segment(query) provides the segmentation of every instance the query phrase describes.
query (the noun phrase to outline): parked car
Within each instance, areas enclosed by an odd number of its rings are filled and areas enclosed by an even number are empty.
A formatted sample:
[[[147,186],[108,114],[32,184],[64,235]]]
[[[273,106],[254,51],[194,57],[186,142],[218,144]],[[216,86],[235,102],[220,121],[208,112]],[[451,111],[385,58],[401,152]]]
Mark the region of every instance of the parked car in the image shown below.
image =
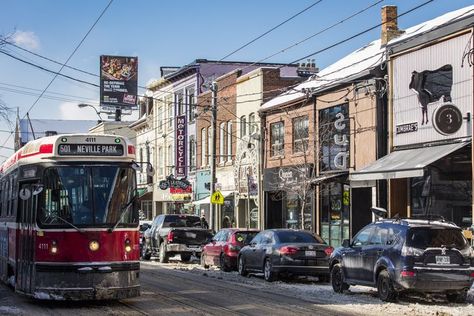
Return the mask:
[[[151,227],[152,221],[150,220],[140,220],[139,223],[139,237],[140,253],[142,253],[142,249],[143,245],[142,246],[144,239],[144,234],[147,229]]]
[[[403,291],[415,291],[429,293],[436,292],[445,294],[449,302],[464,302],[468,291],[474,280],[472,249],[464,237],[460,228],[454,224],[443,220],[405,219],[386,219],[367,225],[353,238],[352,242],[344,239],[343,246],[335,250],[330,259],[331,282],[334,291],[341,293],[348,289],[350,285],[366,285],[376,287],[381,301],[395,301],[399,293]]]
[[[201,219],[197,216],[182,214],[168,214],[164,215],[159,215],[154,219],[150,228],[145,232],[142,250],[142,259],[149,260],[151,256],[159,255],[159,260],[162,264],[168,262],[169,257],[179,254],[182,261],[189,261],[192,255],[200,256],[202,245],[208,242],[212,237],[212,233],[207,229],[201,227]]]
[[[329,258],[334,248],[327,245],[322,238],[307,231],[287,229],[271,229],[263,231],[256,235],[249,245],[242,248],[238,257],[238,270],[240,274],[244,276],[251,272],[263,272],[265,281],[272,281],[278,279],[279,274],[306,275],[315,275],[319,277],[323,280],[328,280],[329,272]]]
[[[252,230],[233,228],[227,228],[219,231],[208,244],[204,245],[201,255],[201,265],[207,269],[211,264],[217,266],[222,270],[226,272],[237,269],[237,260],[238,254],[241,248],[249,244],[250,241],[258,234],[259,230]]]

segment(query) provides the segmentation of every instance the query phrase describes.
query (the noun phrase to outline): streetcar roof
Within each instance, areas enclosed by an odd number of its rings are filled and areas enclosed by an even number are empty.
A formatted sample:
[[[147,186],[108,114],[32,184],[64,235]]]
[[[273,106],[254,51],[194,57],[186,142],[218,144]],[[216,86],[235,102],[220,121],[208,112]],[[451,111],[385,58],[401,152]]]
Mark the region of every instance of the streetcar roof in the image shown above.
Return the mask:
[[[87,134],[66,134],[50,136],[31,141],[26,144],[7,159],[0,167],[0,174],[4,173],[20,164],[29,164],[46,160],[55,161],[117,161],[121,160],[126,161],[132,161],[135,157],[135,147],[126,137],[118,135],[92,134]]]

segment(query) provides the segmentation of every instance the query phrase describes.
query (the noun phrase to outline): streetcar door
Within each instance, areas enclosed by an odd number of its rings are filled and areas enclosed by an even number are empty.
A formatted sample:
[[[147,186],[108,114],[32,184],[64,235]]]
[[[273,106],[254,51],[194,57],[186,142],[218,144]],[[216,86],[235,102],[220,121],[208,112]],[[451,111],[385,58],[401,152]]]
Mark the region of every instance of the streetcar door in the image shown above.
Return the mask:
[[[18,239],[16,275],[16,290],[26,293],[31,293],[34,286],[34,267],[35,245],[35,225],[36,211],[38,204],[38,194],[35,194],[36,186],[32,183],[22,183],[19,189],[18,200],[19,205],[18,212],[19,234]]]

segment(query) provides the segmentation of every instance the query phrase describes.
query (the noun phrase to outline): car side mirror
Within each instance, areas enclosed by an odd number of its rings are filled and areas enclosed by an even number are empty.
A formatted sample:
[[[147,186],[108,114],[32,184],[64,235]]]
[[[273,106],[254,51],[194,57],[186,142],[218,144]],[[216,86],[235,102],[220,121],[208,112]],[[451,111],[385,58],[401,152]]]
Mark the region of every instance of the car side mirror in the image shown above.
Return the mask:
[[[348,239],[344,239],[342,243],[342,247],[346,248],[350,247],[350,240]]]

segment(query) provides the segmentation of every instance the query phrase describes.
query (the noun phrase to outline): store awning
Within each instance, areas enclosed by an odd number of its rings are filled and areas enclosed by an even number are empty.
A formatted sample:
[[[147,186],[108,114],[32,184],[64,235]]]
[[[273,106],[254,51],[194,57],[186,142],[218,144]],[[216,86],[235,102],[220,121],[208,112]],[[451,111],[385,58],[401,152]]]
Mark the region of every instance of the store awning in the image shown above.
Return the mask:
[[[192,202],[193,205],[208,204],[210,204],[210,196],[206,196],[208,197],[195,201]],[[235,193],[233,192],[235,191],[221,191],[221,193],[224,197],[225,198]]]
[[[459,143],[455,143],[429,147],[401,150],[395,151],[381,158],[370,165],[358,171],[351,173],[349,176],[350,182],[355,181],[386,180],[391,179],[417,177],[423,176],[424,168],[434,162],[465,146],[471,142],[461,142]]]
[[[343,176],[348,174],[348,171],[345,171],[341,172],[334,172],[330,173],[322,174],[315,178],[311,180],[311,184],[313,185],[317,185],[328,180],[338,177]]]

